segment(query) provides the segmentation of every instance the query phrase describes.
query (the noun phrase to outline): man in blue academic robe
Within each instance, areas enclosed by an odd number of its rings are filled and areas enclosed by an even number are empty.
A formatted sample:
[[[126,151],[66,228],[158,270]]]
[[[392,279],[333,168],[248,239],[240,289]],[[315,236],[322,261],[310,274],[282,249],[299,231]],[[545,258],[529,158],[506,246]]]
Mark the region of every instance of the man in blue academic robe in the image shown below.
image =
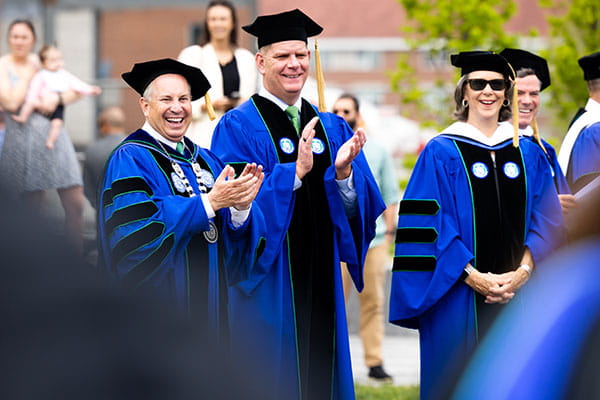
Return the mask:
[[[265,182],[256,200],[263,211],[268,210],[267,221],[269,228],[265,249],[258,262],[263,275],[253,282],[243,282],[230,290],[232,329],[232,350],[246,355],[247,361],[242,368],[263,371],[262,380],[248,383],[264,387],[262,399],[354,399],[354,394],[343,293],[339,262],[345,260],[358,290],[362,289],[362,265],[369,243],[374,236],[376,218],[385,208],[375,181],[361,151],[366,139],[363,131],[352,132],[343,119],[332,114],[319,112],[299,95],[308,76],[310,55],[306,40],[323,29],[298,9],[280,14],[259,17],[243,29],[258,37],[257,67],[263,76],[263,89],[248,101],[223,116],[214,133],[211,149],[227,163],[257,162],[265,167]]]
[[[169,59],[163,59],[136,64],[131,71],[123,74],[123,79],[141,95],[140,104],[146,120],[142,128],[131,134],[114,150],[107,163],[98,203],[99,238],[101,262],[112,283],[126,290],[147,293],[173,306],[174,310],[185,313],[193,321],[204,327],[206,346],[215,357],[225,356],[228,346],[227,285],[250,278],[254,261],[264,245],[264,223],[259,209],[251,204],[260,187],[263,177],[262,169],[251,163],[238,178],[234,178],[234,169],[225,165],[211,152],[197,146],[184,136],[191,119],[191,101],[203,96],[210,85],[200,70]]]
[[[570,127],[564,139],[560,149],[558,159],[567,179],[569,185],[574,193],[580,190],[600,174],[600,51],[583,57],[578,60],[580,66],[584,73],[584,79],[587,81],[589,96],[584,112],[580,114]]]
[[[543,58],[530,52],[520,49],[505,48],[500,54],[511,64],[516,74],[516,85],[518,93],[518,117],[519,133],[522,139],[531,140],[538,144],[545,154],[548,160],[549,166],[564,214],[576,207],[575,200],[558,161],[555,149],[548,142],[541,138],[538,128],[536,116],[539,110],[541,92],[549,86],[551,81],[547,61]]]

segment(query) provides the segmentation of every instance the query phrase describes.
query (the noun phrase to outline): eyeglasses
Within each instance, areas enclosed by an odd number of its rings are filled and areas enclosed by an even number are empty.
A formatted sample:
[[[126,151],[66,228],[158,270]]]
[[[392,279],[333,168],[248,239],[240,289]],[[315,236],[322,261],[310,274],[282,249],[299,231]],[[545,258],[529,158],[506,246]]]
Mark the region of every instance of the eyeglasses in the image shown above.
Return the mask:
[[[472,90],[477,91],[481,91],[489,84],[492,90],[498,91],[506,89],[507,84],[506,80],[502,79],[484,80],[486,79],[468,79],[467,81]]]
[[[335,114],[339,114],[340,112],[344,114],[345,115],[349,115],[351,111],[352,110],[346,109],[333,109],[333,113]]]

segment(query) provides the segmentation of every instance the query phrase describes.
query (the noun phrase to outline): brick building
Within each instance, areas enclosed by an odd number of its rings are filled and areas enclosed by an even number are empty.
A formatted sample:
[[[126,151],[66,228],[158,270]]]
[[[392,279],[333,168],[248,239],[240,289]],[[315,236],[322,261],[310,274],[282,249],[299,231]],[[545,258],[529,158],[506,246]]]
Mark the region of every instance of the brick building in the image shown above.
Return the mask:
[[[40,34],[40,41],[57,41],[65,56],[66,67],[84,79],[96,82],[105,89],[99,99],[85,99],[69,107],[66,120],[69,131],[76,146],[83,147],[95,138],[95,116],[98,109],[109,104],[121,104],[130,116],[128,129],[132,130],[140,125],[142,118],[133,90],[127,90],[119,75],[130,68],[133,62],[162,57],[176,57],[180,50],[193,42],[203,18],[207,1],[193,0],[0,0],[0,28],[3,33],[8,22],[20,16],[33,19]],[[389,79],[386,72],[394,68],[397,55],[407,49],[399,29],[405,20],[403,9],[395,0],[305,0],[300,8],[326,28],[319,38],[327,86],[352,91],[371,103],[394,112],[398,110],[398,99],[390,90]],[[240,25],[248,23],[258,14],[273,13],[297,7],[298,2],[287,0],[232,0],[237,8]],[[543,35],[547,30],[547,26],[536,1],[518,0],[518,13],[506,26],[510,31],[526,33],[534,26]],[[419,79],[426,83],[432,79],[434,61],[418,54],[414,60],[418,68]],[[253,38],[240,31],[240,44],[251,49],[255,46]],[[6,47],[4,40],[0,45],[0,50],[5,53]]]

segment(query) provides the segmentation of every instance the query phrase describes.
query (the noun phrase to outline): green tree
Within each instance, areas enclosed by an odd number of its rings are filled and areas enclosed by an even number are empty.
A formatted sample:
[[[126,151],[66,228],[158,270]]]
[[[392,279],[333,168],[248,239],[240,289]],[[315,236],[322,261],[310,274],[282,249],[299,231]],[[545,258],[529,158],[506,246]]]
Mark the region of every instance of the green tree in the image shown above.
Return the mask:
[[[517,9],[513,0],[488,0],[484,2],[477,0],[397,0],[406,12],[408,25],[401,28],[409,44],[410,51],[399,56],[396,67],[390,74],[392,88],[400,94],[404,112],[425,125],[440,128],[446,126],[450,120],[452,109],[452,95],[454,84],[458,78],[458,72],[449,71],[449,54],[459,51],[479,50],[500,50],[505,47],[513,47],[516,42],[516,36],[505,31],[503,27]],[[425,62],[432,70],[435,77],[433,86],[425,87],[416,79],[416,71]]]
[[[580,57],[600,50],[600,0],[540,0],[540,5],[551,11],[547,19],[550,25],[550,37],[548,50],[542,53],[550,65],[552,84],[549,89],[551,93],[549,106],[553,112],[555,119],[555,124],[559,127],[561,132],[566,132],[567,127],[578,107],[583,107],[588,96],[587,87],[583,78],[583,74],[577,62]]]

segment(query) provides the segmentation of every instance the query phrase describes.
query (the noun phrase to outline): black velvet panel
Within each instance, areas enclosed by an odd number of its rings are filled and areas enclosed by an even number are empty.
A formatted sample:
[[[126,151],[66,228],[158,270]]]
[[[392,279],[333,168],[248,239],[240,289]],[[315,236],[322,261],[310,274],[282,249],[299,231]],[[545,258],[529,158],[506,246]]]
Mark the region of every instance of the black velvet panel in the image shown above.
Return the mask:
[[[323,180],[325,170],[332,164],[328,140],[320,122],[315,129],[315,138],[323,144],[322,152],[318,154],[313,152],[314,160],[313,169],[302,179],[302,187],[297,190],[293,216],[288,233],[292,280],[293,284],[302,398],[307,399],[322,399],[323,387],[331,387],[334,349],[334,333],[333,260],[333,232]],[[296,162],[297,156],[298,136],[286,114],[276,104],[255,94],[252,98],[268,127],[281,163]],[[303,101],[301,112],[301,129],[317,114],[309,102]],[[294,144],[294,150],[288,154],[282,150],[281,139]]]
[[[522,257],[524,250],[524,239],[526,200],[527,193],[525,172],[520,149],[509,145],[495,151],[495,163],[489,150],[461,141],[456,141],[466,167],[470,182],[474,202],[475,252],[474,266],[481,272],[490,272],[498,274],[514,270]],[[485,334],[496,315],[502,308],[499,304],[485,304],[483,296],[477,294],[478,327],[480,334]]]
[[[398,228],[396,236],[396,243],[432,243],[436,241],[438,237],[438,232],[433,228]]]
[[[435,269],[437,261],[435,256],[398,256],[394,258],[393,267],[393,272],[400,271],[432,271]]]
[[[126,274],[124,276],[122,280],[124,287],[132,289],[142,285],[144,280],[151,276],[167,256],[172,249],[174,242],[174,235],[170,234],[163,242],[150,256],[134,267]]]
[[[161,222],[151,222],[142,228],[124,237],[116,244],[111,253],[111,265],[117,265],[125,257],[132,252],[140,248],[161,237],[164,233],[164,224]]]
[[[132,177],[128,178],[122,179],[116,181],[111,184],[111,189],[105,191],[103,195],[103,206],[105,207],[113,203],[113,198],[121,194],[133,192],[145,192],[150,198],[153,194],[153,192],[145,180],[139,177]]]
[[[437,214],[440,208],[438,202],[435,200],[418,200],[408,199],[406,200],[402,200],[400,203],[399,215],[429,215],[433,216]]]
[[[117,227],[131,222],[149,218],[158,211],[158,207],[150,201],[134,204],[115,211],[105,224],[105,230],[108,235],[112,234],[113,230]]]

